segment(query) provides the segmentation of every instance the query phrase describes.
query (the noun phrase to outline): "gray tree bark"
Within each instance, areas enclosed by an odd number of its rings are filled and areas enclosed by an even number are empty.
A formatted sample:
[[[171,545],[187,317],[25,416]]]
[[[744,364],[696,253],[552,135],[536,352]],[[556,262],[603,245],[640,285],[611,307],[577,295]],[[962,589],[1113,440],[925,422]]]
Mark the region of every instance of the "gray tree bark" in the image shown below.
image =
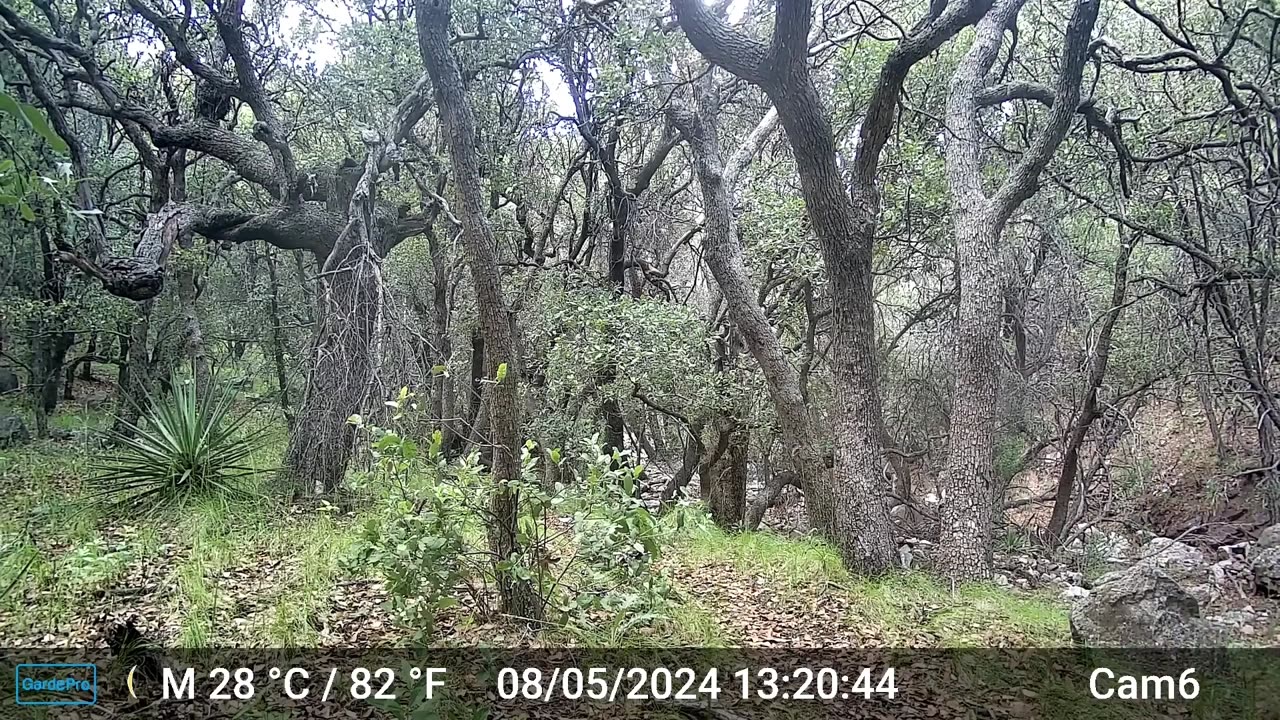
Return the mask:
[[[1060,75],[1054,90],[1047,120],[1017,164],[990,198],[984,193],[981,156],[983,137],[978,116],[980,94],[988,86],[988,74],[998,57],[1005,30],[1012,27],[1025,0],[996,0],[978,24],[975,41],[962,59],[952,79],[946,114],[949,132],[946,144],[947,179],[952,196],[952,219],[956,241],[959,299],[954,333],[955,373],[947,461],[939,480],[941,521],[937,570],[955,581],[990,577],[995,490],[994,453],[997,376],[1001,355],[998,340],[1002,288],[998,268],[997,241],[1012,213],[1034,193],[1039,176],[1065,136],[1079,103],[1079,86],[1099,0],[1078,0],[1066,31]]]
[[[731,183],[725,183],[727,171],[721,153],[716,116],[719,110],[712,73],[696,85],[695,107],[673,107],[671,114],[684,133],[692,151],[695,171],[702,192],[704,221],[703,236],[704,259],[722,293],[729,315],[761,369],[775,407],[787,454],[784,462],[800,479],[800,486],[806,493],[810,524],[847,551],[852,562],[856,548],[841,542],[842,535],[833,524],[834,511],[823,506],[830,481],[823,465],[815,431],[801,390],[799,372],[788,361],[781,343],[757,301],[757,293],[747,271],[730,196]],[[709,483],[709,491],[715,492],[715,483]],[[761,125],[772,120],[767,116]]]
[[[849,568],[877,574],[894,568],[896,555],[885,497],[890,493],[883,469],[880,402],[875,351],[871,259],[880,206],[875,180],[879,156],[889,136],[903,81],[910,68],[973,20],[982,2],[932,3],[929,14],[890,51],[860,130],[859,148],[852,174],[855,189],[849,194],[837,164],[833,132],[809,72],[808,64],[812,3],[805,0],[777,4],[776,23],[769,43],[759,41],[724,24],[701,0],[673,0],[679,23],[694,47],[710,61],[762,89],[773,102],[793,152],[810,223],[821,249],[828,274],[832,311],[832,368],[834,397],[838,413],[833,423],[834,466],[830,477],[817,473],[805,491],[816,526],[836,544]],[[786,448],[792,456],[808,454],[803,444]],[[812,457],[802,457],[803,464],[812,464]]]

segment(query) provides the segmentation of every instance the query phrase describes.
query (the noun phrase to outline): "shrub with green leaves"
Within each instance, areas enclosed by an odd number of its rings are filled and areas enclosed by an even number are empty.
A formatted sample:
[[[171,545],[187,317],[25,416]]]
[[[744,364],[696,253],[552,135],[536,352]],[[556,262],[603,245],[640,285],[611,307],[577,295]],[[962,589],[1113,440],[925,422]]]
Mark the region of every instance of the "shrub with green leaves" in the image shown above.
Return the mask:
[[[125,431],[112,433],[117,450],[112,456],[91,466],[94,495],[112,509],[119,511],[148,512],[212,496],[241,497],[248,495],[242,480],[260,470],[245,463],[257,447],[262,430],[247,430],[246,425],[247,414],[233,415],[234,389],[230,387],[198,389],[195,383],[186,382],[174,377],[170,395],[150,398],[148,408],[138,425],[124,423]]]
[[[551,623],[621,632],[658,618],[671,591],[654,567],[664,530],[634,494],[634,484],[643,469],[630,463],[625,455],[600,453],[598,437],[583,441],[578,455],[565,455],[558,448],[543,452],[530,440],[521,449],[521,476],[506,487],[517,499],[516,536],[519,552],[498,561],[485,541],[494,484],[474,453],[451,463],[444,455],[440,431],[433,432],[421,446],[409,434],[416,406],[414,393],[404,389],[386,404],[392,411],[386,428],[358,415],[348,420],[367,436],[374,463],[354,483],[388,502],[384,512],[366,523],[348,569],[357,572],[372,570],[385,579],[390,608],[401,624],[413,631],[416,643],[431,639],[441,610],[459,605],[464,598],[477,615],[487,615],[498,580],[504,573],[530,584],[541,599]],[[558,482],[545,483],[539,468],[544,461],[559,465]]]

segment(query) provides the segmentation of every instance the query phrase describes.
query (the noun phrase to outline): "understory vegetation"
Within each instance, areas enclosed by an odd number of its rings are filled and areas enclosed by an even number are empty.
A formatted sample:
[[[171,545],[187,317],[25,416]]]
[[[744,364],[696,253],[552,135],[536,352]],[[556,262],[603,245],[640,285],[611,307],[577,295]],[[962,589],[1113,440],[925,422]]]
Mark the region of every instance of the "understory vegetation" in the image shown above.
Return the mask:
[[[373,459],[340,506],[322,500],[290,505],[268,498],[284,437],[271,431],[273,411],[250,413],[241,432],[260,437],[245,465],[256,469],[236,495],[206,497],[137,517],[111,513],[94,491],[87,447],[47,442],[5,453],[0,478],[10,490],[0,507],[0,538],[6,545],[0,578],[9,589],[0,601],[0,636],[6,645],[94,643],[116,623],[133,617],[155,640],[190,648],[336,646],[355,642],[373,645],[562,644],[602,647],[712,647],[792,644],[820,646],[873,642],[884,646],[1058,646],[1068,643],[1065,608],[1052,593],[1021,596],[981,583],[953,591],[920,572],[877,581],[853,577],[824,541],[769,532],[728,533],[716,527],[699,504],[682,504],[657,517],[623,493],[611,463],[588,449],[562,463],[580,463],[585,481],[538,494],[526,509],[530,538],[522,564],[508,570],[534,579],[550,606],[546,626],[536,633],[497,616],[493,564],[486,561],[483,501],[473,465],[446,462],[426,447],[419,456],[389,429],[368,427]],[[110,416],[87,410],[54,415],[55,427],[97,430],[110,426]]]

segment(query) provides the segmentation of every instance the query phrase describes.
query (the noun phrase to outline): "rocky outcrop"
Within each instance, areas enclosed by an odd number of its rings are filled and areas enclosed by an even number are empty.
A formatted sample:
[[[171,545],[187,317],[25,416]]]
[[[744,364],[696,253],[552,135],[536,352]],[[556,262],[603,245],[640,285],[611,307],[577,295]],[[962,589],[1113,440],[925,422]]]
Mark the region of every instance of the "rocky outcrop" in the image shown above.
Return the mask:
[[[1140,563],[1127,569],[1106,574],[1098,579],[1089,595],[1075,604],[1070,613],[1071,633],[1076,642],[1089,647],[1164,648],[1190,648],[1218,646],[1222,643],[1219,633],[1201,619],[1199,602],[1164,570],[1152,563]]]
[[[1220,587],[1214,580],[1214,575],[1209,562],[1201,551],[1185,543],[1162,537],[1156,537],[1144,544],[1138,551],[1138,564],[1158,568],[1167,574],[1202,605],[1206,605],[1218,599],[1222,593]]]

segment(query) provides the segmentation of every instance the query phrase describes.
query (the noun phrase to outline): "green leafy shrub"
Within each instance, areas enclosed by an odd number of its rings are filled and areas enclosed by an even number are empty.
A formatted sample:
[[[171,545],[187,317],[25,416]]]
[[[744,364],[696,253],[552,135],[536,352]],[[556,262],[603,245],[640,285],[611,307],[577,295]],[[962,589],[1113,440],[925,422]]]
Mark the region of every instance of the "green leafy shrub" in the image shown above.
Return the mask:
[[[377,426],[356,415],[348,421],[369,434],[374,461],[363,482],[391,490],[387,509],[378,517],[370,518],[362,528],[354,554],[347,564],[356,568],[373,567],[384,579],[391,609],[401,624],[413,630],[416,642],[432,636],[439,611],[459,604],[455,593],[473,577],[483,576],[483,569],[469,560],[481,551],[468,527],[471,516],[465,509],[467,495],[479,488],[471,475],[461,472],[449,473],[442,449],[441,432],[433,433],[425,455],[419,452],[418,443],[394,429]],[[393,421],[401,420],[414,405],[413,394],[404,388],[397,399],[386,403],[395,410]],[[486,599],[479,593],[471,593],[477,604],[483,607]]]
[[[671,590],[653,567],[668,527],[659,523],[632,492],[641,468],[628,464],[626,456],[600,454],[598,438],[583,441],[580,454],[569,457],[556,448],[543,454],[532,440],[521,449],[522,474],[505,488],[517,498],[516,537],[520,552],[498,561],[486,543],[487,523],[494,521],[489,506],[496,488],[475,454],[452,463],[444,457],[440,432],[432,433],[424,450],[399,427],[416,427],[406,416],[416,409],[413,393],[405,390],[386,404],[393,409],[390,429],[356,416],[349,420],[368,435],[374,460],[368,473],[356,482],[370,495],[388,498],[385,510],[365,524],[348,570],[377,572],[385,581],[390,607],[400,623],[415,633],[415,642],[430,639],[442,610],[465,603],[476,614],[486,616],[495,604],[497,581],[504,573],[531,584],[546,610],[546,621],[555,625],[621,630],[657,619]],[[543,483],[540,464],[556,463],[562,482]]]
[[[261,431],[246,431],[246,415],[232,416],[233,389],[226,385],[220,390],[198,391],[194,383],[183,382],[175,376],[169,396],[150,398],[149,408],[138,425],[126,424],[127,432],[111,432],[118,449],[114,455],[91,466],[94,495],[115,511],[151,512],[166,506],[182,505],[193,500],[213,496],[247,496],[241,481],[259,470],[244,463],[255,450]]]

